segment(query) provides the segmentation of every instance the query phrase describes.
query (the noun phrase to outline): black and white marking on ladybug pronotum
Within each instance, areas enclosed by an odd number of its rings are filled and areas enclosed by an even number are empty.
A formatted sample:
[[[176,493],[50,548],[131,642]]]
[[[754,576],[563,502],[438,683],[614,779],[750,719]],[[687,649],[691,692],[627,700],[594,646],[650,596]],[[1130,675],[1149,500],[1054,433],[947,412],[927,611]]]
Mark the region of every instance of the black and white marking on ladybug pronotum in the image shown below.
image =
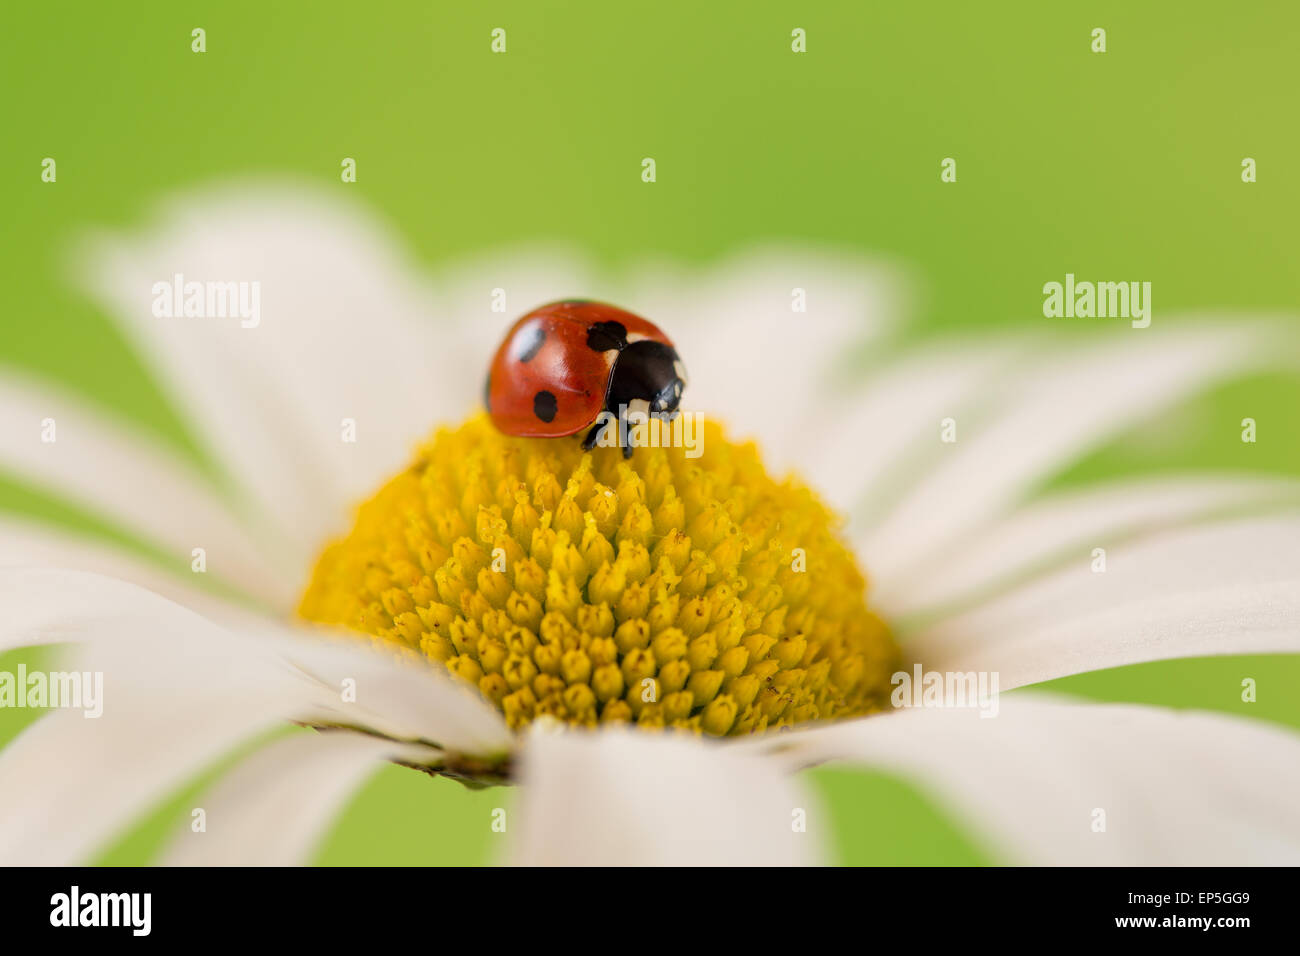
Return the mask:
[[[552,392],[542,389],[535,394],[533,404],[534,414],[541,420],[549,423],[554,419],[558,409],[556,396]]]

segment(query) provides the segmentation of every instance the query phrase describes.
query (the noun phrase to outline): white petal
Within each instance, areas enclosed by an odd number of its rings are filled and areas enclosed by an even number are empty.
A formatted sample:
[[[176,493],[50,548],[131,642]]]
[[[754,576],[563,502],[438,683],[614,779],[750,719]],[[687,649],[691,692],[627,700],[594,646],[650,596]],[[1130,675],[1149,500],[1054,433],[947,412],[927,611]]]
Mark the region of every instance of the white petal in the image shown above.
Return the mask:
[[[471,378],[467,397],[474,403],[479,402],[488,366],[507,329],[523,315],[544,304],[563,299],[609,299],[621,306],[616,288],[593,272],[589,262],[575,251],[562,246],[529,243],[497,249],[489,253],[454,262],[438,270],[434,278],[445,314],[455,318],[453,327],[466,374]]]
[[[223,694],[176,687],[188,700],[134,702],[129,695],[115,695],[111,678],[106,677],[104,716],[85,720],[80,711],[58,710],[35,722],[0,752],[0,860],[6,865],[67,865],[86,862],[124,828],[185,781],[250,736],[273,725],[275,717],[265,701],[233,691]]]
[[[198,797],[195,805],[204,809],[204,829],[196,833],[189,819],[168,848],[161,862],[165,865],[193,865],[291,866],[308,864],[330,824],[363,782],[380,767],[382,761],[402,755],[391,741],[349,733],[298,733],[265,746],[228,773],[212,790]]]
[[[1285,358],[1274,336],[1276,326],[1238,322],[1210,326],[1198,323],[1154,324],[1148,329],[1118,331],[1119,339],[1044,355],[997,391],[1002,413],[988,417],[989,395],[954,408],[950,416],[957,421],[957,442],[945,445],[941,463],[923,475],[898,506],[891,508],[883,523],[857,540],[882,597],[908,577],[925,557],[940,552],[949,541],[994,518],[1056,470],[1138,420],[1148,417],[1216,380]]]
[[[261,600],[283,607],[291,600],[296,582],[263,561],[253,537],[240,527],[238,516],[208,485],[202,477],[159,444],[120,422],[113,421],[71,396],[10,372],[0,376],[0,466],[29,482],[77,504],[172,557],[178,568],[190,566],[192,549],[202,546],[209,556],[211,572]],[[54,442],[43,441],[44,422],[52,419]]]
[[[1300,504],[1300,482],[1259,476],[1203,477],[1188,475],[1122,481],[1056,493],[1020,507],[1006,517],[951,545],[881,600],[882,610],[891,620],[983,596],[1014,577],[1074,562],[1091,563],[1093,548],[1119,545],[1129,538],[1226,512]]]
[[[0,568],[39,568],[86,572],[134,584],[198,613],[210,621],[229,626],[243,626],[264,621],[264,615],[196,587],[200,576],[186,570],[189,580],[133,556],[124,549],[56,529],[46,524],[7,518],[0,518]]]
[[[1093,572],[1090,556],[980,607],[922,628],[904,643],[904,650],[931,670],[998,671],[1003,689],[1086,671],[1170,657],[1300,651],[1300,515],[1225,521],[1164,532],[1108,548],[1104,573]]]
[[[309,639],[267,627],[256,635],[231,632],[161,598],[133,586],[88,574],[0,569],[0,603],[7,611],[0,625],[0,648],[56,640],[89,641],[62,670],[103,674],[102,716],[86,719],[80,710],[59,710],[36,722],[0,754],[0,860],[49,864],[81,861],[172,789],[252,735],[287,719],[340,723],[473,754],[498,755],[509,746],[510,736],[499,716],[480,697],[429,669],[399,663],[354,639]],[[355,682],[356,704],[342,699],[344,679]]]
[[[913,709],[747,743],[743,746],[772,754],[789,769],[830,760],[858,761],[893,771],[925,786],[972,829],[983,834],[989,849],[1014,862],[1057,865],[1247,865],[1300,863],[1300,744],[1299,735],[1258,721],[1143,706],[1075,703],[1045,695],[1016,694],[1002,698],[998,716],[984,720],[975,709]],[[1104,812],[1105,832],[1093,832],[1098,810]]]
[[[88,642],[78,656],[80,669],[101,670],[144,700],[174,697],[176,687],[235,680],[239,690],[264,694],[283,718],[361,726],[399,739],[431,742],[443,749],[481,755],[498,755],[509,749],[512,739],[498,713],[469,687],[434,669],[378,650],[359,638],[327,630],[289,630],[267,619],[260,630],[225,628],[161,597],[130,584],[81,572],[12,568],[0,570],[0,603],[7,611],[0,625],[0,649],[57,641]],[[355,701],[343,699],[343,690],[355,690]]]
[[[363,727],[396,739],[425,742],[443,751],[485,758],[501,758],[513,748],[514,739],[500,714],[471,687],[426,662],[396,657],[377,646],[373,649],[352,636],[324,630],[314,638],[281,634],[277,652],[324,692],[314,693],[302,719],[311,722]],[[355,687],[356,699],[344,701],[340,693],[344,687]]]
[[[177,634],[177,643],[200,645],[210,638],[219,639],[226,631],[192,611],[135,585],[97,574],[75,570],[38,568],[11,565],[0,568],[0,605],[6,610],[0,621],[0,652],[18,647],[63,642],[152,640],[155,634]]]
[[[915,480],[915,475],[938,457],[944,447],[936,440],[942,419],[990,392],[992,385],[1033,353],[1034,341],[1027,337],[1007,336],[977,341],[947,340],[884,357],[876,368],[865,373],[865,383],[855,391],[822,392],[827,410],[809,421],[810,439],[799,470],[830,503],[850,516],[852,528],[866,527]]]
[[[817,861],[826,832],[825,815],[812,805],[810,795],[780,772],[776,762],[734,752],[727,747],[682,736],[619,730],[594,732],[533,730],[523,750],[522,785],[518,823],[513,827],[512,862],[527,865],[754,865],[806,864]],[[794,832],[801,813],[807,821],[807,832]]]
[[[121,592],[64,574],[57,577],[0,571],[0,604],[7,608],[0,643],[11,646],[13,635],[51,639],[91,636],[109,639],[105,654],[85,653],[58,667],[61,671],[103,676],[97,703],[83,700],[98,717],[86,717],[81,709],[58,709],[30,726],[0,753],[0,859],[10,865],[84,863],[129,824],[189,778],[255,734],[263,732],[291,714],[303,695],[295,693],[291,673],[267,668],[253,655],[230,654],[219,629],[169,602],[127,597],[148,594],[126,585]],[[46,586],[55,581],[81,586],[63,591]]]
[[[773,246],[750,249],[702,273],[665,263],[642,267],[628,284],[628,306],[661,325],[673,338],[690,376],[683,407],[719,416],[736,438],[757,438],[770,462],[780,469],[797,465],[808,443],[807,424],[827,416],[826,383],[845,374],[845,353],[886,333],[897,315],[903,282],[893,268],[852,256]],[[806,295],[806,312],[792,310],[793,290],[802,289]]]
[[[413,445],[439,421],[472,406],[481,394],[480,375],[467,376],[465,357],[440,332],[435,301],[393,242],[393,236],[359,207],[306,190],[264,186],[221,190],[176,202],[147,233],[101,238],[89,247],[85,272],[92,291],[112,311],[174,401],[196,428],[200,442],[248,494],[284,549],[281,559],[304,575],[321,541],[346,520],[349,504],[403,466]],[[152,313],[155,283],[170,283],[178,273],[188,281],[260,282],[260,320],[256,327],[242,327],[240,318],[159,318]],[[343,441],[345,418],[355,421],[355,442]]]

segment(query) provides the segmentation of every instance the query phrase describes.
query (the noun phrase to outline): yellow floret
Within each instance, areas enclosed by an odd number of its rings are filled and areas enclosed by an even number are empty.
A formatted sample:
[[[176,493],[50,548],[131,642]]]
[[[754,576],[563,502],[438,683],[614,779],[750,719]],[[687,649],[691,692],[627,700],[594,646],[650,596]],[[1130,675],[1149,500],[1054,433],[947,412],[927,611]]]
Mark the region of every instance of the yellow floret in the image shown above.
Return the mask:
[[[627,462],[616,448],[583,451],[577,439],[522,439],[503,436],[481,415],[454,429],[440,429],[418,452],[412,464],[360,507],[353,530],[322,553],[299,609],[305,619],[352,629],[427,656],[481,691],[516,729],[545,714],[578,725],[631,721],[642,727],[683,727],[720,737],[878,711],[887,701],[899,654],[884,624],[866,605],[865,579],[837,533],[837,519],[809,490],[793,479],[777,482],[767,474],[753,445],[732,444],[715,424],[705,426],[702,457],[688,458],[683,448],[638,448]]]

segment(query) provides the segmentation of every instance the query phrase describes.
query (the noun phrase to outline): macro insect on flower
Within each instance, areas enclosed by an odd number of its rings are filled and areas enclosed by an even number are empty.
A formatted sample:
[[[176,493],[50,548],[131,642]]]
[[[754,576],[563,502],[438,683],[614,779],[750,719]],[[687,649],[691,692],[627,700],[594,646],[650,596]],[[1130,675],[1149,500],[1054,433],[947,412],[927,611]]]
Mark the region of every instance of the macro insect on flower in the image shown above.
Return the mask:
[[[631,457],[632,445],[627,439],[629,416],[644,422],[652,415],[663,421],[675,416],[686,384],[685,368],[671,341],[656,325],[634,314],[605,304],[579,300],[566,300],[541,307],[521,318],[509,331],[492,361],[485,386],[484,402],[495,426],[508,435],[550,437],[571,435],[590,426],[582,446],[591,450],[609,429],[627,457]]]
[[[0,751],[0,860],[43,863],[85,861],[162,797],[241,746],[253,748],[200,798],[210,825],[201,834],[178,822],[165,861],[283,863],[305,861],[357,785],[385,761],[474,782],[520,783],[507,858],[525,863],[812,862],[821,859],[828,826],[795,770],[831,760],[879,765],[916,781],[1011,860],[1050,862],[1256,862],[1300,859],[1300,744],[1292,732],[1240,717],[1078,701],[1014,688],[1090,669],[1177,656],[1300,650],[1300,494],[1289,479],[1177,476],[1033,493],[1079,455],[1213,382],[1286,359],[1287,331],[1263,321],[1161,323],[1132,336],[995,336],[981,342],[890,344],[882,320],[882,282],[861,264],[783,250],[753,253],[704,273],[658,269],[618,288],[568,261],[532,254],[454,268],[427,286],[369,218],[331,201],[277,189],[190,198],[141,235],[101,239],[82,273],[128,334],[220,473],[218,480],[126,425],[39,382],[0,379],[7,424],[57,418],[60,443],[38,450],[6,428],[2,465],[133,533],[134,551],[9,517],[0,559],[0,648],[73,641],[77,668],[106,674],[102,717],[51,711]],[[548,414],[574,436],[620,397],[675,411],[684,377],[671,342],[631,389],[617,383],[638,327],[629,317],[598,356],[571,418],[562,393],[513,370],[548,349],[518,325],[494,365],[485,412],[479,375],[504,325],[485,305],[495,285],[525,304],[584,288],[670,323],[695,374],[690,401],[708,414],[703,452],[538,436]],[[151,315],[151,283],[176,274],[260,277],[264,308],[256,329]],[[966,708],[892,708],[891,678],[916,666],[942,673],[997,673],[1003,694],[994,720]],[[873,334],[878,365],[845,381],[832,360]],[[792,287],[814,290],[798,336],[788,336]],[[1094,574],[1085,559],[1101,541],[1111,546],[1106,574]],[[961,423],[955,445],[938,440],[943,420]],[[311,727],[251,746],[286,722]],[[190,571],[196,547],[210,570]]]

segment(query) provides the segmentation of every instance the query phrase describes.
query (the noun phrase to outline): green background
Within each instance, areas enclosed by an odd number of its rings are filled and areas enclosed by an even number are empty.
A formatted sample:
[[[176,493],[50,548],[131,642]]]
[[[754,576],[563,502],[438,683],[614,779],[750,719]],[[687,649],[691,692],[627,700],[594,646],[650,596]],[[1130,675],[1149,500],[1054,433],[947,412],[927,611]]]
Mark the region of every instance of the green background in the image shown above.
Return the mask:
[[[229,178],[279,175],[351,192],[387,218],[419,260],[431,265],[515,240],[569,240],[611,268],[656,252],[705,264],[757,239],[803,239],[872,253],[903,266],[917,285],[911,335],[1041,322],[1042,282],[1065,275],[1151,280],[1157,322],[1180,310],[1289,311],[1300,305],[1295,235],[1300,187],[1295,99],[1300,8],[1288,4],[1158,3],[491,3],[222,3],[6,4],[0,16],[0,138],[1,362],[44,374],[145,426],[192,455],[194,444],[104,314],[64,283],[68,248],[87,226],[131,227],[166,193]],[[1277,374],[1227,385],[1116,441],[1057,481],[1194,466],[1300,474],[1300,379]],[[321,852],[324,863],[474,862],[496,852],[488,816],[511,792],[473,792],[392,767],[366,787]],[[825,768],[810,775],[831,808],[839,857],[854,862],[972,862],[998,859],[911,788],[883,775]],[[1300,668],[1293,657],[1171,661],[1067,679],[1055,687],[1080,695],[1239,712],[1300,727]],[[121,535],[0,473],[0,504],[117,538]],[[145,860],[187,804],[183,793],[105,856],[118,863]],[[1239,420],[1249,414],[1261,424],[1258,445],[1238,441]],[[15,733],[26,712],[0,711],[0,741]],[[358,183],[339,183],[341,157],[358,159]],[[1259,680],[1259,703],[1239,701],[1242,676]],[[508,53],[490,53],[491,28],[508,30]],[[958,183],[940,184],[939,161],[958,161]],[[1092,28],[1107,29],[1108,53],[1090,53]],[[44,156],[58,160],[58,183],[39,181]],[[190,52],[191,28],[207,29],[207,53]],[[1257,159],[1259,182],[1241,182],[1241,159]],[[806,29],[808,53],[790,52],[792,28]],[[640,181],[643,156],[657,159],[657,183]]]

